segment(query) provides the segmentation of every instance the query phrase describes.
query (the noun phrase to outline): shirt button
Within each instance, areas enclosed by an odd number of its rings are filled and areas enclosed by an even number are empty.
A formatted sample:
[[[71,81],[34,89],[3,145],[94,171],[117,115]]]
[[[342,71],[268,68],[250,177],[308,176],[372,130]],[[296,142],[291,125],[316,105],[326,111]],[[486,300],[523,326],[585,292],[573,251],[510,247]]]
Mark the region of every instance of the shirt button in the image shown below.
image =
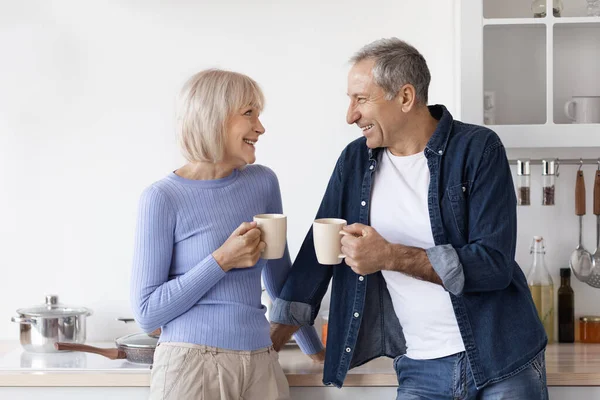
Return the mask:
[[[359,313],[357,312],[355,312],[354,315],[355,318],[358,318],[359,317]]]
[[[439,150],[438,153],[438,154],[442,155],[443,154],[443,150]]]
[[[361,206],[364,206],[362,207],[366,206],[366,201],[362,201],[361,204]]]
[[[359,276],[358,280],[359,278],[359,281],[364,281],[364,277],[363,276]]]
[[[351,351],[351,348],[349,347],[348,347],[344,350],[348,353],[352,352]]]
[[[463,186],[462,189],[463,192],[466,192],[466,187]]]
[[[371,170],[375,169],[374,168],[374,166],[372,165],[368,168]]]

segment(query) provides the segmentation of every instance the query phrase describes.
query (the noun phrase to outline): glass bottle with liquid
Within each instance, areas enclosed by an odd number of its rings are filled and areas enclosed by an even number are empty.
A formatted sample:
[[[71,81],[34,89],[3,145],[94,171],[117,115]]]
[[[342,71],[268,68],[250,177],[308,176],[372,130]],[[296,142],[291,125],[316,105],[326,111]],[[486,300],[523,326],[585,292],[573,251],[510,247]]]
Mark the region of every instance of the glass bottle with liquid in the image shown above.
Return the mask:
[[[561,285],[558,290],[558,342],[569,343],[574,342],[575,331],[574,310],[574,292],[570,284],[570,280],[571,272],[570,268],[560,268]]]
[[[527,276],[527,282],[539,317],[544,327],[549,343],[554,342],[554,291],[553,282],[545,264],[545,258],[544,260],[545,250],[544,239],[540,236],[534,236],[531,247],[532,262],[531,267]]]
[[[547,0],[532,0],[531,7],[533,14],[534,18],[543,18],[547,16],[546,6]],[[563,4],[562,0],[553,0],[553,17],[561,17],[563,8]]]

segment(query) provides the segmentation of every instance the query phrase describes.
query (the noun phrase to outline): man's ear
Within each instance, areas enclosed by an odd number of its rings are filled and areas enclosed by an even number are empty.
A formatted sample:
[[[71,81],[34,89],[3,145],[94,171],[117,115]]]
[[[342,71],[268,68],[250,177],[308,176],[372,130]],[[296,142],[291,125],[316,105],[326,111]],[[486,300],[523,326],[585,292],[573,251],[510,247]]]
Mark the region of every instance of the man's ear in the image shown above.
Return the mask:
[[[400,89],[396,97],[396,99],[399,103],[403,112],[407,113],[410,112],[415,105],[417,101],[416,100],[416,90],[412,84],[404,84]]]

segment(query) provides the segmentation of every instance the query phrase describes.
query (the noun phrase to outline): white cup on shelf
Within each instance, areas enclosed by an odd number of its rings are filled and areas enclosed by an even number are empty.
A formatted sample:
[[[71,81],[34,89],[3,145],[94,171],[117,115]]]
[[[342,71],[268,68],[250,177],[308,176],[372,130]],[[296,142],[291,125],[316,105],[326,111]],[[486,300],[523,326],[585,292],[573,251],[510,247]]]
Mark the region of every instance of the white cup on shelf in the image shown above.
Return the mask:
[[[565,115],[574,123],[600,123],[600,96],[573,96],[565,105]]]

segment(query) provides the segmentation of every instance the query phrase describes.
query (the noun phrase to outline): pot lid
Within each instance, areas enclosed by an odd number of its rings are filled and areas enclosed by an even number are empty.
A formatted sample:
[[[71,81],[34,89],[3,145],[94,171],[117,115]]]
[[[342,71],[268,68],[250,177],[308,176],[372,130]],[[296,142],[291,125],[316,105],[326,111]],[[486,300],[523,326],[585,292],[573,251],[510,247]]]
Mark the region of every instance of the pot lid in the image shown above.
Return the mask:
[[[118,338],[116,341],[117,346],[120,346],[128,348],[142,348],[147,349],[152,348],[152,349],[156,348],[158,342],[158,338],[152,337],[145,333],[135,333]]]
[[[64,305],[58,302],[58,295],[47,295],[44,304],[27,308],[22,308],[17,310],[17,313],[30,317],[55,317],[76,316],[86,314],[91,316],[91,310],[83,307],[72,307]]]

